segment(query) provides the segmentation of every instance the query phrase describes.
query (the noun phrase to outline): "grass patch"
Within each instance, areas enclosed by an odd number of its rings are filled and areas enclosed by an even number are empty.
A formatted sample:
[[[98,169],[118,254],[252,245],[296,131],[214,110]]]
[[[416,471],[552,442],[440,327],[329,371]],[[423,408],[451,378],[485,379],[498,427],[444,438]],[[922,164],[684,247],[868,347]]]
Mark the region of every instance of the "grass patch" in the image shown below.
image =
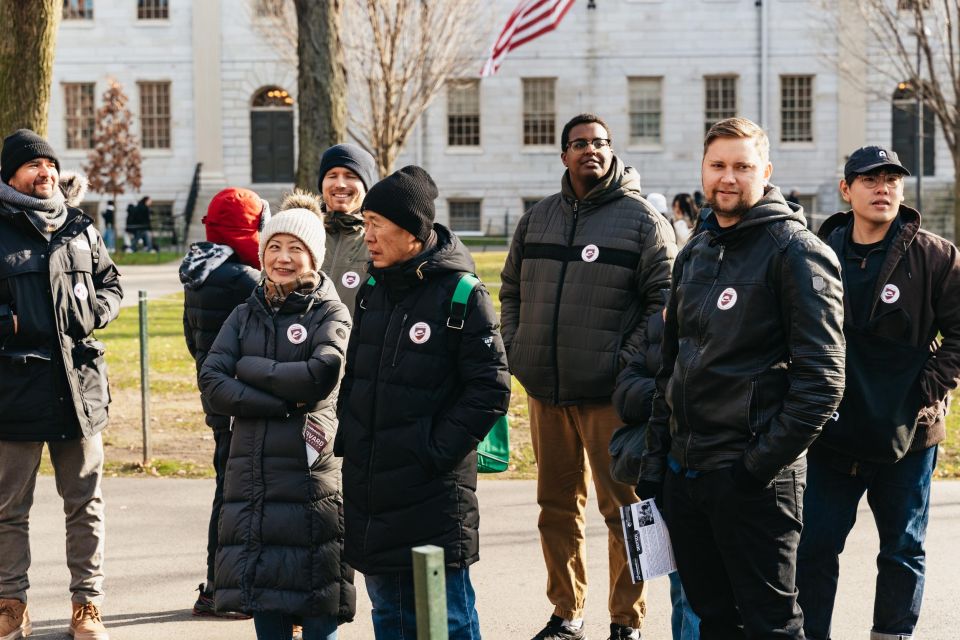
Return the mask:
[[[946,436],[945,441],[941,443],[938,458],[938,464],[934,474],[934,478],[960,478],[960,414],[957,410],[956,403],[957,398],[953,397],[953,410],[948,415],[946,421]]]
[[[178,251],[165,251],[155,253],[151,253],[142,251],[133,253],[115,252],[111,254],[111,258],[116,265],[146,265],[163,264],[175,261],[180,261],[183,257],[183,253]]]
[[[465,246],[475,248],[481,248],[482,251],[484,247],[503,247],[509,245],[511,238],[506,236],[469,236],[459,235],[458,238]]]

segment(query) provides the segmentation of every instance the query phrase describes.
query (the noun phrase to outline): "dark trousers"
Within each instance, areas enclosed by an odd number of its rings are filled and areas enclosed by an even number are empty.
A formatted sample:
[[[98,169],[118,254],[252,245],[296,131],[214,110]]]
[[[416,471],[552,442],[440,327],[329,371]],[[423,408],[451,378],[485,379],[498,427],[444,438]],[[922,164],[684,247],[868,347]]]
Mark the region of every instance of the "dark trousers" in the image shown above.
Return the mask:
[[[216,484],[208,530],[207,555],[207,580],[206,589],[212,591],[214,583],[214,573],[215,557],[218,544],[218,531],[220,514],[223,502],[224,479],[230,447],[232,432],[228,431],[214,431],[215,448],[214,452],[213,463],[216,475]]]
[[[799,549],[799,566],[797,577],[801,604],[805,613],[805,630],[809,639],[829,640],[839,573],[839,555],[856,520],[858,503],[865,492],[877,527],[880,543],[874,607],[872,637],[891,637],[911,636],[918,621],[924,588],[925,562],[924,542],[929,513],[931,480],[937,457],[937,445],[921,451],[911,452],[894,464],[859,463],[854,471],[840,468],[829,451],[811,450],[808,489],[804,499],[806,521]]]
[[[668,470],[664,488],[664,517],[668,525],[679,574],[689,602],[700,619],[700,639],[705,640],[765,639],[803,639],[803,615],[797,603],[797,590],[795,585],[796,555],[802,524],[802,498],[806,479],[806,460],[802,458],[780,472],[773,482],[761,490],[742,490],[735,486],[729,468],[703,473]]]

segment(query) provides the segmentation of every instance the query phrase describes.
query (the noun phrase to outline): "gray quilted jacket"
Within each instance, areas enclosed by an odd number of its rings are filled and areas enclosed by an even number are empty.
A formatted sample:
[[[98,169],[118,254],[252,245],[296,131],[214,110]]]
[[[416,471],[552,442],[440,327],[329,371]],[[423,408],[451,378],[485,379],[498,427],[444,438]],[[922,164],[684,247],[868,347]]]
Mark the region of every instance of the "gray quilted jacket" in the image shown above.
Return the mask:
[[[555,404],[573,404],[592,401],[610,401],[618,373],[638,350],[643,340],[646,318],[663,306],[664,290],[670,288],[670,274],[677,249],[669,223],[641,197],[639,175],[615,156],[609,173],[584,199],[577,201],[566,173],[562,180],[562,191],[537,203],[519,221],[501,277],[502,332],[511,370],[532,397]]]

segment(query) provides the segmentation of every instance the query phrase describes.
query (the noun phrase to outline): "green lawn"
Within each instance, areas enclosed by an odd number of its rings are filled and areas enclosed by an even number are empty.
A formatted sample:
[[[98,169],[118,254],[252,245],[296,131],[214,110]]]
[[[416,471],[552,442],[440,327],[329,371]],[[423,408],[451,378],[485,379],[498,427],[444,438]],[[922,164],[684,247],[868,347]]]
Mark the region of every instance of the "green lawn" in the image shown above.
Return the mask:
[[[163,251],[152,253],[142,251],[134,253],[121,252],[112,252],[111,257],[114,263],[118,265],[143,265],[164,264],[174,261],[178,261],[183,258],[183,252]]]
[[[141,429],[139,379],[138,313],[136,307],[124,308],[118,320],[96,335],[106,343],[113,399],[110,427],[105,431],[108,474],[139,475],[144,474],[179,477],[211,477],[212,435],[204,424],[195,379],[194,363],[185,346],[182,330],[182,294],[149,301],[148,310],[150,366],[152,460],[145,467],[141,463]],[[536,472],[530,440],[526,395],[517,381],[513,378],[510,408],[512,458],[510,471],[489,477],[502,478],[533,478]],[[937,474],[940,478],[960,478],[960,413],[954,411],[948,418],[948,437],[941,450]],[[502,252],[475,253],[478,274],[491,292],[498,310],[499,275],[506,253]]]

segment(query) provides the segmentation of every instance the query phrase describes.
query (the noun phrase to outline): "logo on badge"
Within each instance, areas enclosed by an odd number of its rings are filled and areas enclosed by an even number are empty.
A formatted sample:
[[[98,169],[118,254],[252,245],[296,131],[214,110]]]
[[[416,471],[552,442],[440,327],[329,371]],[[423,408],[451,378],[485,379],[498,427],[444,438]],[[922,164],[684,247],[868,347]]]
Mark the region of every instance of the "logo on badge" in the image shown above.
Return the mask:
[[[881,149],[881,150],[878,151],[878,156],[881,158],[886,159],[887,157],[887,155],[885,151]]]
[[[287,339],[293,344],[297,345],[303,343],[307,337],[307,331],[305,327],[298,323],[294,323],[287,330]]]
[[[85,301],[88,297],[89,293],[87,288],[84,283],[78,282],[73,289],[75,295],[78,300]]]
[[[586,262],[591,262],[596,261],[599,256],[599,248],[593,244],[589,244],[584,247],[581,253],[582,260]]]
[[[341,280],[343,285],[348,288],[354,288],[358,286],[361,280],[360,275],[353,271],[346,271],[342,276]]]
[[[725,289],[720,295],[717,302],[717,308],[724,311],[733,307],[737,301],[737,291],[731,287]]]
[[[900,292],[898,287],[892,284],[886,284],[881,293],[880,297],[883,302],[889,304],[895,303],[900,298]]]
[[[430,325],[425,322],[416,322],[411,328],[409,332],[410,340],[416,344],[423,344],[429,340],[431,333]]]

